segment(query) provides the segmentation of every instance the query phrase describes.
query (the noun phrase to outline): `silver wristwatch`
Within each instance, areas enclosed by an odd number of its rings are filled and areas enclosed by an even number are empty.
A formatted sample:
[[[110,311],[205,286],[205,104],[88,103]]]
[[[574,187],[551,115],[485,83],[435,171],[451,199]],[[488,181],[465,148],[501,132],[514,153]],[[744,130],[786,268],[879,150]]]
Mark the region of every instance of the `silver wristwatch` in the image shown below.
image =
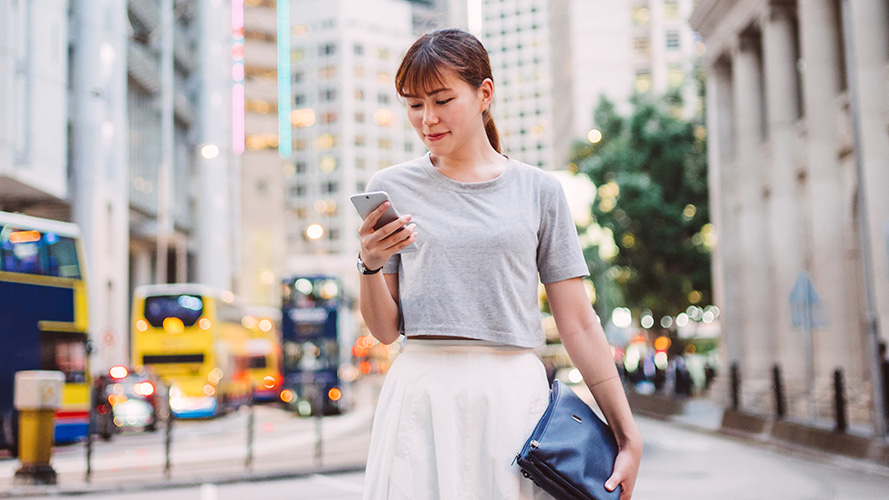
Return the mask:
[[[368,269],[362,260],[359,253],[357,260],[357,267],[360,272],[364,275],[372,275],[377,273],[381,271],[382,267],[374,270]]]

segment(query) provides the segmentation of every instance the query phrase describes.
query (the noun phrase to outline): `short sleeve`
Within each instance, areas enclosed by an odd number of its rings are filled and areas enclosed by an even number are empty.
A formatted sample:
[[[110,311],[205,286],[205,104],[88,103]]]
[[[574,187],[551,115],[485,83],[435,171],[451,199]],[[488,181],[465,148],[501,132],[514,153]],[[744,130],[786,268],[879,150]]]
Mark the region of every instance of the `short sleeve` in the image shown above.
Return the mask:
[[[554,178],[553,183],[541,185],[544,192],[541,197],[541,218],[538,232],[537,265],[541,283],[549,283],[576,277],[588,276],[589,272],[580,245],[575,224],[562,188]]]
[[[382,273],[386,274],[397,274],[399,271],[400,260],[401,256],[395,253],[383,267]],[[378,175],[375,174],[368,182],[365,190],[366,192],[379,191],[385,191],[380,180]]]

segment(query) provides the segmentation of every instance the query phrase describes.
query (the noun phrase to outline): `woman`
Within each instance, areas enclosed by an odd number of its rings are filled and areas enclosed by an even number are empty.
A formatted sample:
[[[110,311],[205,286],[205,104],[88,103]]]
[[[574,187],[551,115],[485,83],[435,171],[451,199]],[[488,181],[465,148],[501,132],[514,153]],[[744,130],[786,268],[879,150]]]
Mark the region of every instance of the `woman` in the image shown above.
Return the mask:
[[[588,274],[564,195],[557,180],[546,172],[499,154],[499,139],[490,112],[494,91],[488,55],[478,39],[460,30],[441,30],[419,38],[406,54],[396,75],[396,91],[406,100],[408,119],[430,152],[426,156],[379,171],[368,184],[368,191],[385,190],[402,214],[401,218],[374,231],[376,220],[389,207],[386,201],[365,219],[360,229],[360,308],[369,331],[386,345],[406,334],[405,348],[387,375],[375,417],[367,469],[366,499],[523,499],[550,498],[510,464],[548,404],[549,389],[544,367],[531,349],[544,343],[538,307],[538,279],[544,283],[561,339],[615,433],[620,449],[608,489],[622,485],[622,500],[630,499],[643,448],[602,330],[588,300],[580,278]]]

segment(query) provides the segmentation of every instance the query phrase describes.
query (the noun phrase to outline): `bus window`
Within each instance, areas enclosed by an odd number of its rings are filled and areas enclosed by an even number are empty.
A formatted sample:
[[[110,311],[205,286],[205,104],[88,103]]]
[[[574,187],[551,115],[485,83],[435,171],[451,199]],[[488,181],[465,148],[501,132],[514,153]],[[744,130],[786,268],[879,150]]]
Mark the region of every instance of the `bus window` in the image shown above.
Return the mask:
[[[44,340],[41,344],[41,369],[46,370],[60,371],[64,374],[66,383],[84,383],[86,379],[86,352],[84,340],[80,338],[69,338],[56,334],[45,334]]]
[[[9,272],[81,279],[76,247],[74,239],[67,237],[61,237],[51,232],[43,233],[33,230],[18,230],[6,225],[0,233],[0,270]]]
[[[186,327],[193,326],[201,316],[203,312],[203,302],[200,297],[192,295],[170,295],[168,296],[153,296],[145,298],[145,318],[153,327],[162,327],[164,319],[171,317],[175,317],[181,320]]]
[[[46,233],[44,237],[47,258],[52,276],[77,279],[81,277],[75,242],[72,238],[64,237],[59,237],[52,233]]]
[[[248,369],[259,369],[268,367],[267,366],[266,356],[250,356],[248,363]]]

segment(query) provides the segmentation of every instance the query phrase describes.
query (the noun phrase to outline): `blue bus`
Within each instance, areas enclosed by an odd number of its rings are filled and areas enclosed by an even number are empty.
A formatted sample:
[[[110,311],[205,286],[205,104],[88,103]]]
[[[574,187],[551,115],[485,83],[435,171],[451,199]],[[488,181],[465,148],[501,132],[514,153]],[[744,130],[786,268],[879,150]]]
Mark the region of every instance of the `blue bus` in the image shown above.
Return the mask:
[[[339,372],[345,350],[340,347],[350,340],[344,338],[347,310],[340,280],[334,277],[323,275],[287,277],[282,281],[282,315],[281,319],[283,383],[280,398],[285,407],[304,416],[340,414],[347,409],[345,390]]]
[[[0,448],[17,453],[17,416],[14,406],[14,380],[16,371],[31,370],[51,370],[63,372],[65,378],[61,407],[55,411],[54,439],[55,443],[69,443],[85,438],[88,432],[91,379],[88,368],[88,305],[83,253],[79,227],[73,224],[0,211],[0,338],[3,344],[0,354]]]

